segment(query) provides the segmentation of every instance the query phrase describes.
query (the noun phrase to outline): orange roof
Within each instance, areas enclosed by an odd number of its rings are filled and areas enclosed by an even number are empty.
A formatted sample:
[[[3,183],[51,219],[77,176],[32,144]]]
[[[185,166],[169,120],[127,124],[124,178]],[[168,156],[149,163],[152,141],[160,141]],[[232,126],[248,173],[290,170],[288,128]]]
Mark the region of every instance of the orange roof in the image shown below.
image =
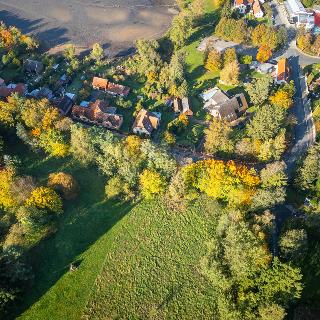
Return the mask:
[[[259,0],[255,0],[254,4],[253,5],[253,11],[254,15],[255,15],[262,11],[261,8]]]
[[[106,89],[108,86],[108,80],[106,79],[101,78],[97,77],[94,77],[93,80],[92,85],[93,87]]]
[[[287,81],[288,75],[288,71],[289,71],[288,67],[287,60],[286,58],[282,58],[278,61],[277,70],[277,81]]]
[[[238,6],[242,5],[246,6],[253,3],[255,1],[253,0],[235,0],[235,5]]]
[[[152,131],[152,130],[157,128],[159,121],[158,117],[156,117],[153,113],[148,111],[145,109],[141,109],[138,114],[133,125],[133,128],[137,128],[135,127],[146,129],[150,134]]]

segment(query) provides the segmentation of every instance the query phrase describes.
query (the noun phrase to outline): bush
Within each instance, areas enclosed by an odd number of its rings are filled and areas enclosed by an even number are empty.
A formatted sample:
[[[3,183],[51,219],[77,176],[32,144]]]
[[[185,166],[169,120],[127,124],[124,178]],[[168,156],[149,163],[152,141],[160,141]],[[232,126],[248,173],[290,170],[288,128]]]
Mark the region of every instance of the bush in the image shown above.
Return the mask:
[[[40,209],[46,209],[54,213],[61,214],[63,211],[62,205],[63,207],[62,201],[60,197],[53,189],[46,187],[38,187],[32,191],[31,196],[27,199],[26,204],[28,206],[34,206]]]
[[[118,177],[112,177],[108,182],[105,187],[105,193],[108,199],[119,197],[122,194],[123,190],[123,181]]]
[[[49,175],[48,184],[48,186],[53,188],[53,189],[61,194],[64,199],[70,200],[76,198],[79,189],[77,181],[72,177],[72,175],[62,172],[58,172]]]

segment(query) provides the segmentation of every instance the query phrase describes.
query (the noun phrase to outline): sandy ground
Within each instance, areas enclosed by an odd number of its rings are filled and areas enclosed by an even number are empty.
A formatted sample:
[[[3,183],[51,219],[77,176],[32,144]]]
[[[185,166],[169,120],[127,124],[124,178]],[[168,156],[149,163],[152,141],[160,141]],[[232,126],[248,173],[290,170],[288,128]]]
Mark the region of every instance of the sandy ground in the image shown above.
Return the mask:
[[[173,17],[174,0],[0,0],[0,19],[8,25],[15,25],[27,33],[33,33],[44,42],[47,48],[51,48],[51,52],[56,52],[62,50],[68,42],[76,45],[80,51],[85,50],[96,42],[103,44],[107,54],[113,55],[124,53],[133,46],[134,42],[140,38],[157,38],[167,30]]]

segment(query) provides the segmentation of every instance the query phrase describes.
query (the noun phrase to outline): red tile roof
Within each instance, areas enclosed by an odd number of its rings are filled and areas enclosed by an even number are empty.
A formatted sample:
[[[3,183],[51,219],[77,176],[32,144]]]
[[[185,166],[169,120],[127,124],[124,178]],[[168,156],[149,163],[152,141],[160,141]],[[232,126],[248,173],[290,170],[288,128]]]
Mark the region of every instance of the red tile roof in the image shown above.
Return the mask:
[[[5,87],[0,87],[0,97],[7,97],[15,93],[22,96],[24,94],[25,90],[25,85],[21,83],[19,83],[14,88],[10,88],[3,86]]]

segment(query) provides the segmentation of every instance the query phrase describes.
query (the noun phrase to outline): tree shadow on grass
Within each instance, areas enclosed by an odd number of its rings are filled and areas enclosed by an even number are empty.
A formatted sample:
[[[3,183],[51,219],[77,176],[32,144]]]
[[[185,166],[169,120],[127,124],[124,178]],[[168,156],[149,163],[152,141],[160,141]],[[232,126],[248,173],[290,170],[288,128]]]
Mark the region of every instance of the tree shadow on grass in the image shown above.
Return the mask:
[[[50,158],[45,160],[41,160],[25,168],[25,173],[35,176],[44,184],[47,176],[52,172],[63,171],[72,174],[78,182],[81,189],[77,199],[65,203],[64,209],[64,213],[60,218],[58,224],[58,231],[50,237],[41,242],[38,246],[32,249],[28,253],[28,259],[33,268],[35,276],[33,285],[22,298],[22,302],[11,314],[12,319],[21,314],[36,302],[68,272],[69,272],[70,264],[81,259],[80,255],[83,253],[118,222],[122,218],[131,210],[132,205],[117,201],[107,201],[104,197],[104,188],[106,180],[95,168],[84,168],[76,165],[74,162],[63,159],[54,159]],[[78,268],[81,269],[81,263]]]

